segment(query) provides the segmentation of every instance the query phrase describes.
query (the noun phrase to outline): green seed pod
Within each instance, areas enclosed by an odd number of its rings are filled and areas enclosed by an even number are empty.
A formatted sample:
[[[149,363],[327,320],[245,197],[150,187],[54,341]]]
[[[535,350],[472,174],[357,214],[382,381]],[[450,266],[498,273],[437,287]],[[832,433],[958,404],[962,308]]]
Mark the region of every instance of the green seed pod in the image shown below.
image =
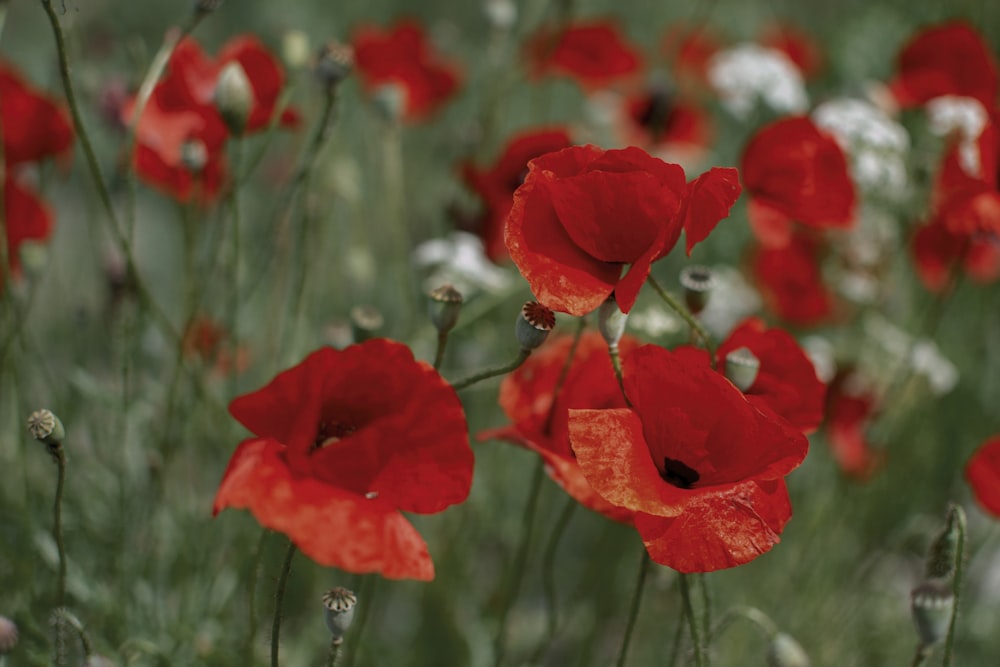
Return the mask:
[[[229,130],[236,136],[243,135],[254,101],[254,93],[246,72],[238,62],[232,61],[223,68],[217,80],[214,95],[215,106]]]
[[[912,590],[911,597],[911,610],[919,638],[922,646],[931,646],[940,642],[947,634],[954,608],[955,597],[952,590],[948,583],[940,580],[927,580]]]
[[[712,291],[715,286],[715,280],[711,270],[704,266],[696,265],[683,268],[680,274],[680,282],[684,289],[685,303],[692,314],[697,315],[706,307]]]
[[[461,293],[450,284],[445,284],[435,289],[429,293],[429,316],[439,333],[445,333],[451,330],[457,323],[464,299]]]
[[[532,301],[524,304],[516,322],[515,335],[523,351],[531,351],[542,345],[555,325],[555,315],[550,309],[536,302]]]
[[[340,644],[343,640],[343,636],[349,628],[353,620],[357,599],[353,592],[343,587],[338,587],[325,592],[322,598],[326,623],[335,644]]]
[[[45,409],[41,409],[32,413],[27,420],[27,427],[29,432],[35,439],[47,444],[50,448],[60,446],[65,437],[65,431],[63,425],[57,416],[49,410]]]
[[[760,367],[760,360],[746,347],[740,347],[728,353],[725,359],[725,375],[736,387],[745,392],[752,387],[759,373]]]
[[[626,329],[627,319],[628,315],[621,311],[613,295],[598,308],[598,326],[601,333],[610,348],[616,348]]]

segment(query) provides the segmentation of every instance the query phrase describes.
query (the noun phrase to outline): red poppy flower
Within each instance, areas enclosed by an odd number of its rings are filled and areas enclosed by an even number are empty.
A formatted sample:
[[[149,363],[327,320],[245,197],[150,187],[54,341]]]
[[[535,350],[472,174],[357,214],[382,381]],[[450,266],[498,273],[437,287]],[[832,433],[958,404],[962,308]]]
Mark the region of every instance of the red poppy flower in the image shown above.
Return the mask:
[[[499,404],[513,424],[506,427],[481,433],[479,439],[493,438],[506,440],[533,450],[544,458],[547,474],[571,496],[586,507],[617,521],[631,523],[632,511],[608,503],[592,489],[581,472],[571,448],[568,433],[569,409],[625,408],[626,404],[612,367],[607,343],[597,331],[582,334],[558,394],[554,395],[573,342],[571,337],[565,336],[552,340],[538,350],[520,367],[505,378],[500,387]],[[619,343],[620,354],[625,358],[640,345],[638,339],[625,335]]]
[[[703,26],[693,29],[686,27],[675,27],[669,30],[663,40],[662,51],[673,65],[672,70],[679,83],[683,86],[703,87],[708,85],[708,64],[712,57],[721,50],[721,39]]]
[[[562,128],[547,128],[524,131],[512,137],[494,164],[483,169],[469,163],[462,166],[462,174],[465,181],[479,196],[487,208],[479,233],[483,240],[486,252],[490,259],[497,262],[507,259],[508,255],[503,236],[504,223],[511,209],[514,192],[523,182],[528,172],[528,162],[533,158],[568,147],[573,143],[568,131]]]
[[[768,246],[781,246],[791,241],[793,220],[813,228],[847,228],[853,224],[856,196],[844,153],[834,139],[822,131],[807,117],[790,117],[773,123],[763,128],[751,139],[743,153],[740,172],[750,197],[748,212],[752,229],[759,240]]]
[[[793,336],[779,328],[768,329],[764,322],[757,318],[749,318],[738,325],[717,350],[717,369],[724,369],[726,355],[739,348],[747,347],[760,362],[758,374],[752,385],[744,391],[749,401],[762,411],[770,410],[806,434],[815,431],[823,420],[826,385],[816,377],[815,367]]]
[[[615,23],[609,20],[576,22],[555,30],[550,27],[543,27],[527,44],[527,54],[532,75],[538,77],[548,74],[564,75],[573,79],[583,88],[589,90],[604,88],[639,72],[642,66],[642,59],[639,51],[625,41]]]
[[[458,69],[432,48],[425,35],[423,27],[415,21],[403,20],[390,29],[384,30],[374,26],[362,26],[355,31],[352,41],[355,66],[361,77],[365,88],[370,92],[383,85],[394,84],[399,86],[405,97],[403,117],[408,120],[419,120],[434,111],[455,94],[460,83],[460,77]]]
[[[49,239],[52,227],[52,217],[45,203],[32,192],[19,184],[11,174],[7,174],[3,181],[3,190],[0,194],[3,204],[3,225],[5,229],[9,267],[12,275],[16,277],[20,275],[21,267],[19,247],[25,241],[33,241],[40,242]],[[4,283],[4,275],[0,271],[0,289]]]
[[[890,89],[899,105],[904,108],[921,105],[936,97],[950,95],[976,98],[989,110],[994,108],[1000,86],[1000,72],[995,58],[978,32],[964,23],[952,22],[928,28],[913,38],[904,46],[897,59],[897,75],[890,85]]]
[[[1000,238],[987,235],[977,237],[953,232],[943,214],[918,229],[914,235],[912,249],[917,274],[927,289],[937,292],[945,290],[949,285],[951,276],[956,267],[961,267],[967,275],[977,282],[985,284],[991,283],[1000,278]]]
[[[833,314],[834,299],[832,295],[822,282],[819,266],[821,247],[818,241],[803,233],[793,234],[790,242],[782,247],[758,247],[752,254],[750,262],[752,272],[768,308],[785,321],[803,326],[813,326],[821,323]]]
[[[505,240],[511,256],[539,301],[553,310],[581,316],[599,307],[613,291],[623,313],[631,309],[654,261],[666,255],[675,245],[683,228],[687,233],[688,252],[726,216],[741,191],[736,169],[714,168],[687,185],[682,167],[653,158],[637,147],[606,151],[590,145],[572,147],[531,160],[524,184],[515,192],[513,206],[506,223]],[[630,265],[623,277],[622,272],[625,265]]]
[[[247,348],[241,345],[233,352],[229,332],[220,324],[207,317],[200,316],[195,318],[185,333],[183,341],[183,351],[185,356],[192,357],[198,357],[211,368],[213,372],[222,375],[227,374],[233,370],[241,372],[247,368],[249,361],[249,356]]]
[[[695,161],[704,153],[710,142],[712,130],[710,116],[695,104],[677,98],[674,93],[662,85],[652,85],[642,92],[627,99],[621,125],[622,144],[642,147],[651,153],[687,162]]]
[[[849,477],[858,481],[866,481],[881,468],[884,462],[884,453],[872,447],[867,438],[866,431],[876,409],[876,396],[867,388],[859,384],[857,375],[851,370],[840,374],[830,383],[826,408],[826,429],[827,441],[834,458],[842,472]]]
[[[810,78],[817,75],[823,68],[823,53],[813,37],[801,29],[787,24],[773,25],[766,29],[760,40],[761,45],[784,53],[797,67],[805,78]]]
[[[783,477],[802,462],[808,447],[807,438],[785,422],[756,409],[735,386],[707,366],[655,346],[643,346],[624,360],[624,389],[632,408],[569,411],[569,437],[581,469],[595,491],[608,501],[636,512],[635,524],[653,560],[682,572],[707,572],[747,563],[771,548],[792,513]]]
[[[425,542],[400,512],[435,513],[466,498],[471,483],[473,456],[467,441],[464,412],[455,392],[428,364],[415,361],[409,349],[398,342],[375,339],[339,351],[328,347],[313,353],[297,366],[282,373],[263,389],[236,399],[229,407],[232,415],[255,434],[235,451],[215,497],[214,513],[227,507],[248,508],[263,526],[285,533],[303,552],[318,563],[358,573],[377,572],[388,578],[432,579],[435,573]]]
[[[1000,517],[1000,436],[994,436],[981,445],[968,462],[965,469],[965,476],[973,491],[974,496],[982,508],[996,517]]]
[[[0,63],[0,134],[2,138],[2,149],[4,162],[8,166],[40,160],[45,157],[60,154],[70,150],[73,142],[73,129],[68,115],[61,105],[29,85],[10,66]]]
[[[172,54],[166,74],[157,86],[163,108],[167,110],[186,110],[199,106],[215,108],[214,95],[220,73],[229,63],[236,62],[241,65],[253,90],[253,102],[245,129],[250,132],[266,128],[272,120],[277,102],[284,85],[284,74],[278,61],[259,40],[249,34],[232,38],[223,46],[214,60],[205,54],[196,41],[188,38],[179,43]],[[298,112],[287,108],[279,119],[282,125],[288,127],[297,125],[299,121]]]

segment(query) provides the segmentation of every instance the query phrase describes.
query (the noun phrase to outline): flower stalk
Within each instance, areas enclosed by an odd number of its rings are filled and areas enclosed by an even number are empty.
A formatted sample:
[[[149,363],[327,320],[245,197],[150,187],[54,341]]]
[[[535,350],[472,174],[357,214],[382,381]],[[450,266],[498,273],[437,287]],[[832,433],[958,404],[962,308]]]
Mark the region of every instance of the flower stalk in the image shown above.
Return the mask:
[[[679,301],[659,284],[651,274],[647,279],[648,283],[665,303],[681,317],[698,336],[709,353],[714,368],[715,362],[714,345],[711,336],[698,319]]]
[[[651,560],[645,548],[643,548],[638,573],[630,607],[629,614],[622,642],[616,663],[616,667],[624,667],[626,662],[631,640],[635,625],[637,620],[649,566]]]
[[[279,667],[280,626],[283,601],[290,572],[291,564],[297,549],[292,541],[288,539],[288,546],[279,577],[275,595],[275,606],[272,624],[271,647],[271,667]]]

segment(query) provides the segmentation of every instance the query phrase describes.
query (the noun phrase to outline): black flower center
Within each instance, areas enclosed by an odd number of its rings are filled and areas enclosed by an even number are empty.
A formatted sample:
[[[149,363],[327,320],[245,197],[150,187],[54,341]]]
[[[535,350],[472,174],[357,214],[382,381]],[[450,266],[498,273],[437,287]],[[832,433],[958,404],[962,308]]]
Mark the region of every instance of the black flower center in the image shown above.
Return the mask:
[[[674,98],[670,91],[664,88],[650,90],[648,97],[636,111],[634,116],[637,123],[648,131],[655,139],[659,139],[669,127],[675,110]]]
[[[665,457],[661,477],[666,482],[682,489],[688,489],[701,478],[699,473],[682,462],[681,461]]]
[[[348,424],[344,424],[339,422],[328,422],[324,421],[319,424],[314,441],[311,447],[311,452],[320,449],[327,445],[332,444],[338,441],[342,438],[354,432],[356,428]]]

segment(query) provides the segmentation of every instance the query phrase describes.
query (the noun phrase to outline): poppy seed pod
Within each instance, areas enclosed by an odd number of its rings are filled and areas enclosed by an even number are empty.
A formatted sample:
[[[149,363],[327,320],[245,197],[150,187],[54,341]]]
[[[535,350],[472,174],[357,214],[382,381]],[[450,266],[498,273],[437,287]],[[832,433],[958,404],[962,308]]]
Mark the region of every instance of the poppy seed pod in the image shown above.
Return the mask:
[[[344,633],[349,629],[354,617],[357,598],[353,592],[343,587],[337,587],[325,592],[322,599],[325,611],[324,615],[326,623],[335,644],[340,644],[343,640]]]
[[[372,338],[384,324],[384,318],[379,310],[373,306],[369,305],[359,305],[351,308],[350,313],[350,320],[355,342],[360,342]]]
[[[922,646],[931,646],[940,642],[947,634],[954,608],[955,599],[952,589],[946,582],[939,580],[927,580],[911,591],[911,609],[916,629]]]
[[[532,301],[524,304],[516,321],[515,334],[522,351],[531,351],[542,345],[555,325],[555,317],[552,310],[536,302]]]
[[[333,89],[350,74],[354,67],[354,50],[350,45],[346,45],[336,41],[330,41],[323,45],[318,52],[315,63],[315,74],[319,81],[329,89]]]
[[[27,420],[27,427],[29,432],[35,439],[55,448],[59,447],[65,437],[65,431],[61,422],[57,416],[49,410],[45,409],[34,411]]]
[[[598,308],[598,326],[601,333],[608,345],[609,349],[615,349],[624,334],[626,328],[628,313],[623,313],[612,295]]]
[[[744,392],[748,391],[753,385],[756,380],[760,370],[760,359],[747,347],[740,347],[726,354],[725,361],[725,376],[737,387]]]
[[[254,103],[254,92],[246,72],[241,64],[235,60],[225,65],[218,77],[214,94],[215,106],[229,130],[234,134],[238,136],[243,134]]]
[[[10,619],[4,616],[0,616],[0,657],[11,652],[18,642],[19,636],[18,629],[15,623]]]
[[[810,660],[802,646],[791,636],[782,632],[778,632],[772,638],[768,646],[767,659],[769,667],[810,667]]]
[[[448,333],[457,323],[464,299],[461,293],[450,284],[445,284],[429,292],[429,316],[439,333]]]
[[[705,266],[696,265],[683,268],[680,274],[680,282],[684,290],[685,302],[689,310],[697,316],[706,306],[716,282],[711,269]]]

